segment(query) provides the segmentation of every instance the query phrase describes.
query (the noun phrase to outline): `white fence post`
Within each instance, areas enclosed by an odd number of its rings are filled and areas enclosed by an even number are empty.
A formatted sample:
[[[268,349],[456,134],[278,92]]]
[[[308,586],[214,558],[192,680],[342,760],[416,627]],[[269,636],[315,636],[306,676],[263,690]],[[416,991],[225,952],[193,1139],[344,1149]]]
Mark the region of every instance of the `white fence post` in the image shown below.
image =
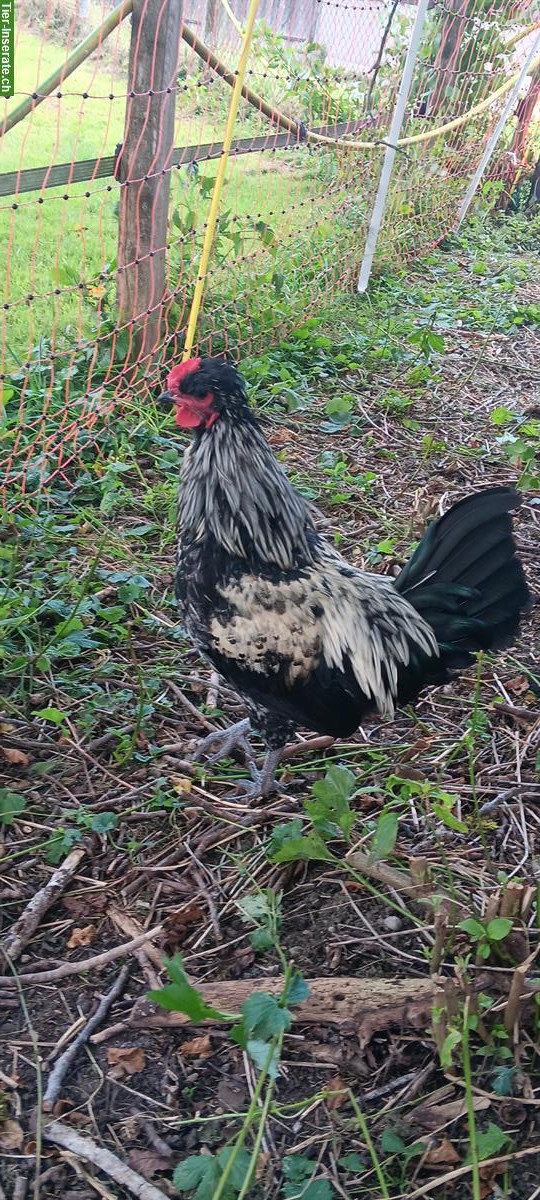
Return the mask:
[[[513,87],[509,93],[507,99],[496,126],[490,137],[480,161],[467,189],[465,196],[459,209],[455,229],[459,229],[469,209],[479,184],[517,101],[519,93],[531,64],[540,51],[540,34],[539,32],[531,47]]]
[[[365,250],[358,281],[357,290],[361,294],[367,289],[373,261],[387,200],[389,186],[397,150],[396,144],[400,135],[423,31],[429,0],[419,0],[404,67],[391,124],[380,178],[367,236]]]

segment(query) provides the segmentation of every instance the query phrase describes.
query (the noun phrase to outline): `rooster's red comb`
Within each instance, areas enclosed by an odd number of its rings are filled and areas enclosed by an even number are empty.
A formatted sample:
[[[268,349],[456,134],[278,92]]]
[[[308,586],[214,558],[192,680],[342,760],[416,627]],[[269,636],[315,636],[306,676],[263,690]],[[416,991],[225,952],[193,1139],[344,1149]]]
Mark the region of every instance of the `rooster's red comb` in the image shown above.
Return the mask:
[[[188,376],[192,374],[200,368],[202,360],[199,357],[189,359],[174,367],[169,374],[167,378],[167,390],[173,390],[178,389],[182,381]]]

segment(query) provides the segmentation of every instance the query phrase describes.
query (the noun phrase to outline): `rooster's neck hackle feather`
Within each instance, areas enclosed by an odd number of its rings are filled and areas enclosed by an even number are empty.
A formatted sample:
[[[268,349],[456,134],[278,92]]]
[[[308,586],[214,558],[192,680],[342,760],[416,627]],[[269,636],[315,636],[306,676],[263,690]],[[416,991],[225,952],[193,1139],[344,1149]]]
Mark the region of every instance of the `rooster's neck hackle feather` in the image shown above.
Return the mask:
[[[197,540],[211,534],[219,545],[229,553],[254,563],[272,563],[286,570],[313,561],[314,526],[306,503],[294,489],[276,462],[268,445],[254,418],[231,422],[223,415],[211,429],[199,436],[185,455],[179,501],[179,533],[181,541],[186,538]]]

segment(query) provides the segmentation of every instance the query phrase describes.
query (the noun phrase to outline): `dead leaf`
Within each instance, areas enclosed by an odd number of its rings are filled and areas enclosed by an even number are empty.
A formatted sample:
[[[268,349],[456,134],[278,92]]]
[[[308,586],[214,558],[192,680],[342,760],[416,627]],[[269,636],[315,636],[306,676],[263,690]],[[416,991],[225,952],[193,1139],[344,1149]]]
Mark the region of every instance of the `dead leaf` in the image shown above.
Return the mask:
[[[505,686],[506,690],[515,695],[521,696],[529,690],[529,682],[527,678],[522,675],[518,675],[509,680],[505,680]]]
[[[171,785],[174,791],[179,795],[191,793],[193,781],[190,777],[179,775],[171,775],[168,779],[168,781]]]
[[[177,1054],[181,1057],[191,1057],[208,1058],[212,1053],[210,1034],[195,1037],[181,1044]]]
[[[4,1150],[21,1150],[24,1140],[24,1134],[22,1128],[18,1122],[8,1118],[2,1125],[0,1129],[0,1147]]]
[[[128,1155],[128,1162],[130,1167],[147,1179],[151,1179],[157,1172],[169,1170],[171,1166],[170,1157],[155,1150],[146,1150],[132,1149]]]
[[[82,919],[102,913],[109,903],[109,897],[105,889],[98,891],[89,890],[81,895],[65,896],[62,902],[63,908],[75,919]]]
[[[107,1052],[107,1057],[109,1064],[112,1068],[110,1075],[114,1078],[120,1079],[125,1075],[131,1076],[145,1069],[146,1063],[146,1059],[144,1051],[141,1047],[110,1047]]]
[[[203,910],[194,902],[182,909],[171,912],[164,923],[165,930],[164,949],[167,954],[174,953],[177,948],[183,944],[188,934],[189,928],[203,919]]]
[[[0,749],[0,753],[6,762],[11,765],[24,767],[28,766],[31,760],[29,755],[18,749],[1,746]]]
[[[446,1165],[459,1163],[461,1160],[460,1156],[453,1145],[448,1138],[443,1138],[441,1143],[427,1152],[423,1160],[426,1165]]]
[[[231,1111],[238,1112],[243,1108],[248,1099],[248,1094],[245,1082],[241,1079],[224,1077],[220,1080],[217,1090],[217,1098],[223,1111]]]
[[[459,1097],[447,1103],[427,1105],[427,1104],[420,1105],[410,1113],[408,1119],[412,1125],[418,1126],[427,1131],[432,1130],[434,1131],[449,1123],[466,1116],[467,1110],[465,1098]],[[482,1111],[490,1107],[492,1101],[487,1097],[476,1095],[472,1096],[474,1112]]]
[[[485,1165],[480,1164],[480,1194],[481,1200],[488,1200],[493,1194],[497,1176],[504,1174],[506,1163],[496,1163],[483,1166]]]
[[[70,937],[67,943],[67,948],[71,949],[75,948],[91,946],[94,942],[97,935],[97,931],[94,925],[90,924],[84,927],[78,927],[74,928]]]
[[[326,1084],[326,1090],[332,1094],[327,1097],[326,1104],[329,1111],[333,1111],[342,1107],[347,1101],[348,1097],[346,1084],[340,1075],[336,1075],[329,1080]]]

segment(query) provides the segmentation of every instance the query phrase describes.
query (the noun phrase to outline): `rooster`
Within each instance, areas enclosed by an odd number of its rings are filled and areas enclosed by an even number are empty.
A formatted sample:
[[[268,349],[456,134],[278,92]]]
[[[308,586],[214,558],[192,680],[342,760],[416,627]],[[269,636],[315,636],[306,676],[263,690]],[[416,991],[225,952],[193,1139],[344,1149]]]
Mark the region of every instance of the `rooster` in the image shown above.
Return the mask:
[[[275,774],[283,748],[299,725],[335,737],[350,737],[370,710],[392,716],[396,706],[413,700],[428,686],[446,682],[453,671],[471,665],[475,652],[501,649],[512,643],[530,596],[513,537],[511,513],[521,502],[512,487],[490,487],[457,503],[430,526],[397,579],[365,572],[347,563],[316,529],[308,503],[299,495],[277,463],[249,403],[244,382],[233,365],[211,357],[190,359],[171,369],[162,402],[175,405],[177,426],[195,434],[185,456],[179,499],[178,554],[176,592],[187,630],[198,649],[245,701],[250,718],[205,739],[197,756],[220,744],[216,759],[240,745],[245,751],[250,723],[260,731],[267,749],[262,772],[256,772],[252,758],[253,794],[265,797],[276,788]]]

